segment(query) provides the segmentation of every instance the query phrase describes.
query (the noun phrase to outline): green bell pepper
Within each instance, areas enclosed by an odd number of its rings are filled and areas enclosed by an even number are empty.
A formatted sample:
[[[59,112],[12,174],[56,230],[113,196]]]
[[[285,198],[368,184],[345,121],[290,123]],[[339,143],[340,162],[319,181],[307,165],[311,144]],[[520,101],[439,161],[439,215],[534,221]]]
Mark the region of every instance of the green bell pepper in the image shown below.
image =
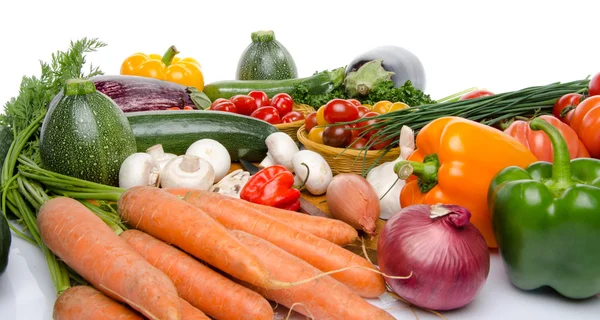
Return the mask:
[[[530,121],[530,129],[535,130],[543,130],[550,138],[554,153],[553,163],[539,161],[532,164],[524,170],[518,167],[508,167],[498,173],[491,182],[488,193],[489,210],[501,257],[504,263],[507,275],[515,286],[525,290],[531,290],[545,286],[549,286],[565,297],[576,299],[590,298],[600,292],[600,160],[589,158],[570,159],[567,145],[560,132],[546,121],[537,118]]]

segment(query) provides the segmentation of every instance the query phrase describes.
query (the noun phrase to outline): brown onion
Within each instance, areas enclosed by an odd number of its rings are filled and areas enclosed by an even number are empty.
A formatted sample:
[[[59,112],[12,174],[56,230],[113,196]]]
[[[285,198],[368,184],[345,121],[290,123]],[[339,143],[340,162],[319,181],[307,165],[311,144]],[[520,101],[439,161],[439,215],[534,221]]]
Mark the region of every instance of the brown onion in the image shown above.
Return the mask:
[[[449,310],[463,307],[472,301],[483,286],[488,276],[490,267],[490,255],[485,240],[477,228],[469,222],[471,214],[466,208],[455,205],[412,205],[402,209],[387,221],[378,240],[378,263],[382,272],[390,276],[406,276],[413,272],[409,279],[395,279],[386,277],[386,281],[395,293],[416,306],[434,310]]]
[[[358,230],[362,230],[371,236],[376,235],[376,222],[379,217],[380,211],[379,200],[375,190],[367,180],[360,175],[347,173],[335,175],[327,188],[326,197],[326,201],[332,216],[347,223]]]

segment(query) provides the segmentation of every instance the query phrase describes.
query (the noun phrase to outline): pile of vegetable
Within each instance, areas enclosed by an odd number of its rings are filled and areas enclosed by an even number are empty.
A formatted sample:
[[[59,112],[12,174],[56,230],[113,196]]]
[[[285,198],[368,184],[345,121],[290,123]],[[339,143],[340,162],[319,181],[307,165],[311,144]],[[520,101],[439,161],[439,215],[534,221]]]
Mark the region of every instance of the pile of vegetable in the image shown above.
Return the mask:
[[[314,319],[394,319],[390,313],[367,302],[389,292],[408,304],[434,312],[462,308],[476,299],[490,271],[490,250],[497,249],[506,267],[507,281],[526,291],[548,286],[567,298],[584,299],[600,293],[596,244],[600,238],[600,73],[591,78],[500,93],[470,89],[434,102],[426,93],[425,70],[415,54],[396,46],[379,47],[359,55],[347,66],[299,79],[294,59],[270,31],[257,31],[240,59],[235,79],[205,84],[200,64],[192,58],[180,58],[174,45],[163,55],[136,53],[124,60],[120,75],[105,75],[93,65],[85,74],[86,54],[106,46],[96,39],[83,39],[54,54],[50,63],[42,63],[40,77],[23,77],[19,95],[7,103],[0,119],[0,155],[4,161],[1,172],[0,273],[5,271],[13,234],[39,247],[45,256],[58,297],[54,306],[54,319],[274,319],[274,303]],[[397,160],[374,164],[362,172],[335,174],[321,153],[305,149],[274,125],[304,120],[309,140],[332,147],[377,150],[401,149]],[[374,241],[376,261],[347,249],[364,238]],[[305,116],[292,109],[298,102],[318,109]]]

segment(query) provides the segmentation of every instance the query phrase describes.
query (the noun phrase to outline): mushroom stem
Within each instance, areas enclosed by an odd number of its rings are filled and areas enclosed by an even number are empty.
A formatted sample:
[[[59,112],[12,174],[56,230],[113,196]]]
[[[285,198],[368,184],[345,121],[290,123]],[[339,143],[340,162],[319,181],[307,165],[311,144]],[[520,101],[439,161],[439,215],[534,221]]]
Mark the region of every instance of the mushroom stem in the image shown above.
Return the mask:
[[[196,156],[187,155],[183,155],[182,161],[181,162],[179,166],[182,171],[189,173],[198,171],[200,168],[200,158]]]

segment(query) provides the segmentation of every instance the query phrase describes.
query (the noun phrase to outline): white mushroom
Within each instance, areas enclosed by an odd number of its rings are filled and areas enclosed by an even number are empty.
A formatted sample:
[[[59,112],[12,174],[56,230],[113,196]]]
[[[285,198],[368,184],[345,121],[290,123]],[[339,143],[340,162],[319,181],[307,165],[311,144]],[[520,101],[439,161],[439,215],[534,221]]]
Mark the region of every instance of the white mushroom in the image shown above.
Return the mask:
[[[168,162],[164,168],[161,175],[161,186],[166,188],[173,187],[178,187],[205,190],[209,190],[215,181],[215,174],[212,165],[207,161],[199,157],[190,155],[183,155],[175,158]]]
[[[146,153],[150,154],[156,161],[158,164],[161,170],[162,170],[167,163],[171,160],[177,157],[177,155],[170,153],[165,153],[163,148],[161,144],[158,144],[151,147],[146,150]]]
[[[136,186],[157,186],[158,184],[160,169],[158,164],[153,157],[146,153],[133,153],[125,159],[120,168],[119,175],[119,187],[124,188],[130,188]]]
[[[248,181],[250,177],[250,173],[241,169],[239,169],[232,172],[226,176],[217,183],[213,185],[210,189],[210,191],[237,198],[240,198],[240,194],[241,190]]]
[[[298,152],[294,155],[292,160],[294,169],[296,174],[295,179],[295,184],[298,186],[302,185],[306,180],[304,186],[312,195],[320,195],[325,193],[333,177],[333,175],[330,167],[324,158],[318,153],[308,150],[303,150]]]
[[[400,153],[399,158],[393,161],[386,162],[372,169],[367,175],[366,179],[374,188],[380,200],[380,218],[387,220],[401,209],[400,200],[400,193],[406,181],[398,179],[398,175],[394,171],[394,166],[398,161],[406,159],[415,149],[414,131],[407,126],[403,126],[399,138]]]
[[[215,181],[219,181],[228,174],[231,166],[231,158],[229,153],[223,145],[217,141],[212,139],[201,139],[189,146],[185,154],[199,157],[209,162],[213,167],[215,175]]]
[[[265,168],[274,165],[281,165],[287,168],[289,171],[294,172],[294,166],[292,162],[292,157],[300,151],[295,141],[287,134],[283,132],[276,132],[271,134],[266,138],[265,143],[268,149],[267,156],[259,165],[260,167]]]

